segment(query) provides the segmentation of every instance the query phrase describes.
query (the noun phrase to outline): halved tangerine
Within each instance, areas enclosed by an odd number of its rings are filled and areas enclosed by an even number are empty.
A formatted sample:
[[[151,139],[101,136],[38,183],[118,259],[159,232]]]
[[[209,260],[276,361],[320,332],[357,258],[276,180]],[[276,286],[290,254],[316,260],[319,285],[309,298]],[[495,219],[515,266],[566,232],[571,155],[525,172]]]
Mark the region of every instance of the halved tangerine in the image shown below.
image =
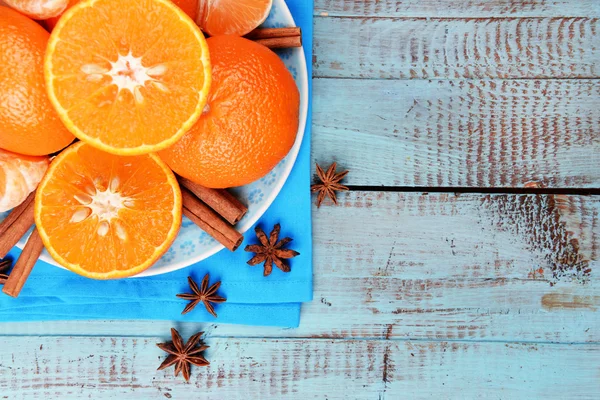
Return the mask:
[[[110,279],[128,277],[139,273],[148,268],[166,252],[174,240],[180,228],[182,206],[181,193],[174,173],[154,154],[129,157],[118,156],[103,152],[83,142],[78,142],[64,151],[54,159],[38,188],[35,203],[35,220],[40,235],[48,252],[61,265],[81,275],[96,279]]]
[[[85,0],[72,7],[62,16],[51,34],[46,53],[44,70],[49,98],[66,126],[75,136],[106,152],[123,155],[145,154],[165,148],[177,141],[196,121],[204,108],[210,84],[211,71],[207,44],[200,30],[186,14],[169,0]]]
[[[191,18],[195,21],[197,14],[198,0],[170,0],[176,5],[180,8]],[[52,31],[56,25],[62,14],[61,14],[51,18],[46,19],[44,22],[49,31]],[[73,7],[73,6],[82,0],[68,0],[68,4],[67,8]]]

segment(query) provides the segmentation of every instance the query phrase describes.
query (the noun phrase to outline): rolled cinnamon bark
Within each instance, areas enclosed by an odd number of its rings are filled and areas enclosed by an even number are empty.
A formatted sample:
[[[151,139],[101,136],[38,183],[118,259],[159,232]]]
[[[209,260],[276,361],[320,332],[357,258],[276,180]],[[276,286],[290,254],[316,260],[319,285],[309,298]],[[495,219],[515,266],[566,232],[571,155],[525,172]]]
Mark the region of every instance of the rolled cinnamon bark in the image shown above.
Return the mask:
[[[14,223],[28,206],[32,202],[34,201],[35,195],[35,191],[30,193],[26,199],[18,206],[13,209],[9,214],[0,224],[0,237],[4,234],[9,227]]]
[[[34,204],[35,192],[32,192],[22,204],[12,210],[5,220],[0,225],[0,258],[4,258],[8,253],[25,234],[30,227],[34,224]]]
[[[263,45],[271,49],[290,48],[296,48],[302,46],[302,41],[301,36],[293,36],[289,37],[273,38],[258,39],[254,40],[255,42]]]
[[[280,28],[259,28],[254,30],[246,35],[245,37],[252,40],[261,39],[275,38],[284,37],[301,36],[301,28],[297,27],[284,27]]]
[[[245,36],[247,38],[272,49],[283,48],[302,47],[302,41],[301,28],[297,27],[289,27],[287,28],[270,28],[256,29]]]
[[[184,187],[182,188],[183,214],[202,229],[230,250],[234,251],[240,246],[243,241],[243,236],[210,208],[203,203]]]
[[[234,225],[241,220],[248,210],[248,208],[226,190],[222,189],[210,189],[182,177],[178,177],[180,184],[198,197],[203,202],[232,225]]]
[[[6,294],[12,297],[17,297],[22,289],[42,251],[44,247],[43,243],[37,229],[34,229],[27,242],[22,252],[8,278],[4,286],[2,291]]]

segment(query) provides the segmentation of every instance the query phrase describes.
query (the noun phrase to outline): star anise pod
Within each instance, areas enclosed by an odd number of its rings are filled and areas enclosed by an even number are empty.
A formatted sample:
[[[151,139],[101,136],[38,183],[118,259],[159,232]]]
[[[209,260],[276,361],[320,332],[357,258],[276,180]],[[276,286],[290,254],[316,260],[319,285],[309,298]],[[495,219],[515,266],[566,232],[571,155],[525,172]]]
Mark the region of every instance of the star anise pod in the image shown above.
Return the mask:
[[[336,173],[337,163],[335,162],[327,169],[326,173],[317,163],[316,167],[318,178],[322,182],[311,186],[311,192],[318,192],[317,201],[317,207],[319,208],[326,195],[332,200],[335,205],[338,205],[336,191],[349,191],[348,187],[345,186],[338,183],[350,172],[347,170],[340,173]]]
[[[261,244],[249,245],[245,247],[245,251],[256,253],[254,257],[247,262],[249,265],[254,266],[264,261],[264,276],[270,275],[272,271],[273,263],[283,272],[290,272],[290,267],[283,262],[282,259],[289,259],[298,256],[300,253],[290,249],[282,249],[285,245],[293,240],[288,237],[284,238],[278,241],[280,230],[280,224],[276,224],[268,239],[265,233],[260,227],[255,227],[255,232]]]
[[[226,298],[217,295],[216,292],[219,288],[222,282],[218,282],[209,287],[209,275],[207,272],[202,281],[200,289],[195,281],[190,277],[188,277],[188,283],[193,292],[191,293],[177,294],[177,297],[187,300],[190,300],[190,302],[181,313],[186,314],[196,307],[201,301],[209,313],[215,317],[217,317],[213,305],[210,303],[222,303],[226,301]]]
[[[8,279],[8,275],[7,273],[10,268],[12,263],[10,259],[5,259],[0,261],[0,285],[4,285],[5,284],[7,279]]]
[[[204,332],[199,332],[189,338],[185,346],[179,332],[175,329],[171,327],[172,342],[162,343],[157,343],[157,347],[170,354],[157,369],[162,370],[175,364],[175,376],[177,377],[181,371],[186,381],[189,381],[190,375],[191,364],[198,366],[207,366],[210,364],[200,353],[209,348],[201,340],[201,336]]]

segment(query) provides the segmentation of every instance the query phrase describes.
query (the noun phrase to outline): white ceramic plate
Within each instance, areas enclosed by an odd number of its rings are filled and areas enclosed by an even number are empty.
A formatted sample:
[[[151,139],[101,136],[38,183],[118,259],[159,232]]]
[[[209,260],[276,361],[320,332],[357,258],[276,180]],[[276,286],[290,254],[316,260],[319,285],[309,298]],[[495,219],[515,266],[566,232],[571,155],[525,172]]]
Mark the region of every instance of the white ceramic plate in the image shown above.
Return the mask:
[[[274,200],[282,188],[290,173],[298,154],[305,130],[308,107],[308,77],[306,60],[302,48],[278,50],[278,54],[294,77],[300,92],[300,114],[298,131],[295,143],[290,152],[271,172],[261,179],[253,183],[233,190],[235,194],[249,209],[247,215],[236,225],[236,229],[244,233],[257,222]],[[222,250],[223,246],[199,228],[184,216],[180,232],[170,249],[156,264],[137,276],[149,276],[162,274],[177,270],[198,262]],[[263,26],[268,27],[288,27],[295,26],[294,20],[284,0],[274,0],[271,12]],[[48,263],[58,266],[45,249],[40,258]],[[21,249],[26,242],[23,238],[17,246]],[[1,221],[7,213],[0,214]]]

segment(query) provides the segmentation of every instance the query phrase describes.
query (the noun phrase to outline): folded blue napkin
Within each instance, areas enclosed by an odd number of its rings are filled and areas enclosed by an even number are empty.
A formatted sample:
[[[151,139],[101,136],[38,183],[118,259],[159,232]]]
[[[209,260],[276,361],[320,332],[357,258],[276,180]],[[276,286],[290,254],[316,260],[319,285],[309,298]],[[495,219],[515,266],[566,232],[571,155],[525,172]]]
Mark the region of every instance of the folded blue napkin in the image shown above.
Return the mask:
[[[251,268],[245,263],[254,255],[243,251],[245,245],[258,242],[252,229],[246,232],[244,244],[234,253],[224,250],[201,262],[177,271],[157,276],[109,281],[98,281],[87,279],[39,260],[18,299],[0,295],[0,321],[73,320],[100,319],[145,319],[199,322],[214,322],[293,327],[298,326],[300,318],[300,303],[312,300],[312,247],[310,181],[310,142],[311,112],[309,104],[308,121],[302,145],[292,172],[279,195],[258,223],[268,235],[276,222],[281,224],[281,238],[288,236],[294,239],[288,246],[301,254],[290,261],[291,273],[284,273],[275,267],[270,276],[264,278],[262,264]],[[188,302],[177,298],[176,294],[190,292],[186,277],[191,276],[199,284],[206,273],[210,273],[210,283],[222,281],[219,294],[227,298],[227,302],[215,306],[218,319],[209,314],[201,304],[185,316],[180,314]],[[304,49],[311,78],[313,0],[286,0],[296,23],[302,28]],[[20,250],[15,248],[8,255],[14,259],[18,257]]]

